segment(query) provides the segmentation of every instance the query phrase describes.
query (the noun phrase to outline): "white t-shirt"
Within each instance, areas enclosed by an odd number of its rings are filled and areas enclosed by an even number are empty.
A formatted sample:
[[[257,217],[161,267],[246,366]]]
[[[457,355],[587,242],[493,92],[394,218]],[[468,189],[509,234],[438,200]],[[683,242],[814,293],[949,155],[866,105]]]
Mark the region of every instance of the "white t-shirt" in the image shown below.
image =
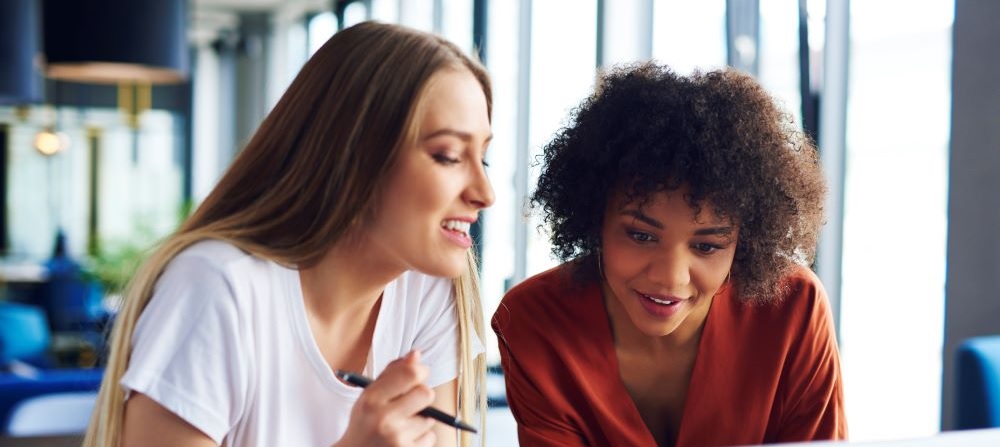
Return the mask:
[[[170,263],[156,285],[152,299],[139,318],[132,340],[133,349],[129,365],[121,381],[127,392],[135,391],[145,394],[224,446],[331,446],[345,433],[352,407],[362,391],[339,382],[323,358],[309,328],[297,271],[250,255],[221,241],[204,241],[185,249]],[[431,370],[427,385],[434,387],[457,378],[457,322],[451,281],[408,271],[386,286],[364,374],[376,378],[390,362],[417,348]]]

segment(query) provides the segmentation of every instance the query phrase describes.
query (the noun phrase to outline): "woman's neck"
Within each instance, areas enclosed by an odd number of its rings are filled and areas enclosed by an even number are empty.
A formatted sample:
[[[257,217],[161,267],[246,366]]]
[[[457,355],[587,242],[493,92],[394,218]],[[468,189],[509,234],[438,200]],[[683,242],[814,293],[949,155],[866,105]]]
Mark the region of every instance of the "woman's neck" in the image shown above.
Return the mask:
[[[400,268],[393,269],[385,262],[376,262],[371,250],[365,250],[338,243],[317,264],[299,271],[303,299],[310,330],[320,353],[331,368],[363,371],[373,343],[375,330],[382,303],[382,294],[387,284],[403,272]]]
[[[308,268],[300,269],[299,274],[306,308],[312,318],[325,323],[333,323],[345,318],[352,318],[360,314],[367,314],[375,306],[387,284],[406,271],[399,266],[393,266],[354,244],[346,242],[333,246],[318,263]]]

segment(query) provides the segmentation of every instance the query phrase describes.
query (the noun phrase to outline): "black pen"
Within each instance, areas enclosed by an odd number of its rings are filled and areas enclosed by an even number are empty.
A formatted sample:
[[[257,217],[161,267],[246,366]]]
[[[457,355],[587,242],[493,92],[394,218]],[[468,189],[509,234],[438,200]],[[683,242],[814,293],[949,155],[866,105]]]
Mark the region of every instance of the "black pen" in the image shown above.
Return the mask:
[[[473,433],[478,433],[475,428],[463,422],[456,417],[432,407],[428,407],[418,412],[419,415],[431,418],[453,427]],[[335,375],[342,380],[359,387],[364,388],[372,383],[372,379],[359,374],[341,370],[336,370]]]

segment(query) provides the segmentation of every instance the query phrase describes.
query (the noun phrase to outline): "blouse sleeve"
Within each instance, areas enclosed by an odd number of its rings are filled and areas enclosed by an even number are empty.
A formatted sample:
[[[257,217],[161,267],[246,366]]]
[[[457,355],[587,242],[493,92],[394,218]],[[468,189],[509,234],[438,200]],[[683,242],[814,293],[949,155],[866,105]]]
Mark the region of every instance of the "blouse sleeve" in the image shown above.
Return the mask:
[[[497,335],[502,367],[506,384],[507,402],[516,421],[520,446],[571,446],[584,445],[584,435],[565,417],[566,413],[556,402],[558,393],[550,381],[559,377],[558,371],[547,371],[545,365],[549,364],[538,356],[543,354],[537,349],[544,343],[536,342],[532,343],[529,339],[542,336],[530,328],[510,326],[509,319],[501,315],[502,311],[498,311],[490,323]]]
[[[232,289],[223,272],[208,259],[191,256],[181,256],[172,261],[157,283],[150,302],[140,316],[132,338],[132,351],[127,370],[120,381],[127,393],[138,392],[149,397],[219,443],[239,418],[245,404],[248,368],[241,342],[239,316]]]
[[[558,411],[551,404],[551,400],[527,378],[525,372],[511,356],[507,346],[501,341],[500,350],[506,385],[508,403],[516,421],[519,443],[525,446],[567,446],[584,445],[582,435],[576,429],[557,417]]]
[[[783,402],[784,410],[776,442],[787,442],[813,440],[834,440],[847,438],[847,427],[844,409],[843,387],[838,348],[832,321],[832,315],[826,294],[818,281],[813,277],[813,281],[809,281],[802,289],[804,296],[792,297],[810,302],[802,328],[788,359],[789,367]]]

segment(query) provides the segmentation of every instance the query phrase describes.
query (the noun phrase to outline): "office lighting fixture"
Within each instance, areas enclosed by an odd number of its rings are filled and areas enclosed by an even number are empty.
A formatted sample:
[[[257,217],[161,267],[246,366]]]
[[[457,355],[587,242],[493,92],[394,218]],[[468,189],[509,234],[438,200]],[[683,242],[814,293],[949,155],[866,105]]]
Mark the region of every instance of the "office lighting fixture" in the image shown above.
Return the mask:
[[[0,105],[21,105],[40,102],[42,97],[42,77],[41,34],[40,25],[41,21],[39,3],[35,0],[1,0],[0,5]]]
[[[67,135],[62,132],[57,132],[51,127],[45,127],[35,135],[33,143],[34,148],[40,153],[45,156],[52,156],[69,148],[70,141]]]
[[[50,78],[88,83],[148,82],[154,84],[183,82],[187,77],[189,64],[186,31],[187,0],[43,0],[44,49],[47,60],[46,74]]]

